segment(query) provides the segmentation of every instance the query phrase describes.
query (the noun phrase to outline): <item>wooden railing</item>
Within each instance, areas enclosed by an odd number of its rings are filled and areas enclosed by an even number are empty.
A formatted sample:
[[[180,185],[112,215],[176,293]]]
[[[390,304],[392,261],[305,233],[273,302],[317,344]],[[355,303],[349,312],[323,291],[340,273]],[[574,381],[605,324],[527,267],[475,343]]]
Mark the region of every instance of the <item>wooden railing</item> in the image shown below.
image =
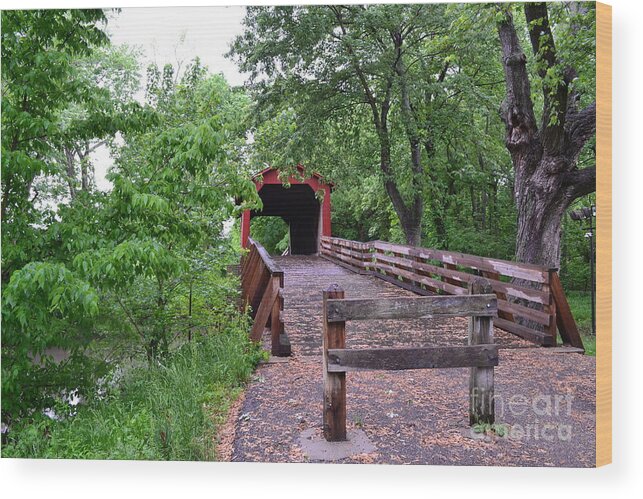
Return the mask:
[[[368,370],[395,370],[470,367],[469,400],[469,424],[494,424],[494,366],[498,365],[498,350],[493,337],[493,318],[497,312],[497,300],[488,281],[478,276],[470,285],[469,296],[441,296],[388,299],[346,299],[343,291],[338,285],[333,285],[323,293],[323,367],[324,387],[323,428],[325,438],[329,441],[346,441],[346,372]],[[345,322],[350,320],[404,319],[419,318],[427,315],[466,316],[470,318],[468,346],[457,346],[418,348],[394,348],[346,349]]]
[[[283,301],[284,274],[280,267],[274,262],[261,244],[249,238],[248,251],[241,259],[240,272],[242,295],[241,307],[245,310],[249,307],[254,321],[250,335],[251,339],[256,342],[260,341],[266,328],[271,332],[271,354],[277,356],[288,356],[291,352],[289,341],[284,329],[284,325],[282,316],[284,300]]]
[[[369,273],[369,268],[372,258],[372,244],[338,238],[334,237],[322,236],[320,243],[320,254],[340,265],[360,273]]]
[[[498,315],[495,326],[543,346],[555,346],[557,328],[564,343],[584,350],[582,341],[571,312],[556,270],[540,266],[453,252],[375,241],[364,243],[335,238],[322,237],[320,255],[360,273],[369,273],[394,284],[422,295],[443,294],[457,295],[468,294],[467,286],[477,275],[488,279],[498,300]]]

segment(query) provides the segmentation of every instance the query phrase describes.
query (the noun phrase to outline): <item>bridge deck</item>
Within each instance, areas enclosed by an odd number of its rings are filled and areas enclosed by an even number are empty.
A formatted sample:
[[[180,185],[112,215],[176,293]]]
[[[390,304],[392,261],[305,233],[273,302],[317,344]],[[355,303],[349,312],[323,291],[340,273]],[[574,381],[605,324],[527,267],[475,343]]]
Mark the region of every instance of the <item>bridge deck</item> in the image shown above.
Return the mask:
[[[537,348],[523,340],[496,328],[495,341],[501,346],[500,365],[496,369],[496,420],[515,428],[532,431],[531,437],[474,439],[468,427],[468,369],[436,369],[390,372],[379,371],[350,373],[347,377],[348,428],[362,428],[378,449],[374,454],[355,456],[342,462],[496,465],[592,466],[594,462],[595,358],[575,354],[558,354],[545,348]],[[291,341],[293,356],[286,361],[261,365],[242,399],[231,414],[221,458],[236,461],[282,462],[304,462],[308,460],[297,444],[302,431],[313,427],[321,434],[322,403],[321,329],[322,291],[334,282],[344,288],[347,298],[414,296],[410,292],[372,276],[359,275],[318,257],[290,256],[276,259],[285,273],[285,329]],[[359,321],[347,323],[347,347],[458,345],[467,342],[467,320],[462,317],[402,321]],[[539,398],[569,400],[571,411],[561,401],[557,413],[546,415],[529,407],[519,413],[509,407],[508,400],[516,394],[531,402]],[[534,432],[548,424],[554,427],[552,442],[534,436]],[[571,432],[571,439],[563,440],[557,436],[557,428]]]
[[[313,256],[289,256],[274,259],[285,273],[285,329],[289,336],[294,355],[321,355],[321,331],[322,291],[335,282],[344,289],[346,298],[388,298],[417,295],[373,276],[360,275],[319,257]],[[432,318],[413,320],[387,320],[348,322],[346,328],[347,348],[455,345],[467,344],[467,318]],[[501,347],[533,347],[533,344],[495,327],[495,340]]]

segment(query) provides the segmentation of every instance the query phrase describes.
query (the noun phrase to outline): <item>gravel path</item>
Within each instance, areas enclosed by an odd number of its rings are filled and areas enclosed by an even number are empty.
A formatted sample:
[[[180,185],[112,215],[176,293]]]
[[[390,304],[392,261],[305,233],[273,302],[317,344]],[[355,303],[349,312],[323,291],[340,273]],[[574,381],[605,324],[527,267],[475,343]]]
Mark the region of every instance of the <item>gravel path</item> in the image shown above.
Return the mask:
[[[358,463],[589,467],[595,463],[595,358],[539,348],[506,332],[495,329],[496,342],[500,345],[500,364],[496,369],[496,420],[507,432],[506,436],[473,433],[468,426],[468,369],[429,369],[425,370],[352,372],[347,374],[347,429],[362,429],[377,449],[374,453],[353,456],[339,462]],[[317,257],[287,257],[277,260],[285,272],[285,327],[292,345],[293,357],[285,361],[260,366],[246,391],[244,400],[230,415],[230,448],[224,458],[235,461],[284,462],[310,462],[298,444],[298,438],[303,431],[312,428],[321,434],[322,400],[321,330],[321,291],[334,282],[343,287],[347,298],[413,295],[409,292],[371,276],[360,276]],[[347,347],[466,345],[466,318],[448,318],[401,321],[356,321],[347,323]]]

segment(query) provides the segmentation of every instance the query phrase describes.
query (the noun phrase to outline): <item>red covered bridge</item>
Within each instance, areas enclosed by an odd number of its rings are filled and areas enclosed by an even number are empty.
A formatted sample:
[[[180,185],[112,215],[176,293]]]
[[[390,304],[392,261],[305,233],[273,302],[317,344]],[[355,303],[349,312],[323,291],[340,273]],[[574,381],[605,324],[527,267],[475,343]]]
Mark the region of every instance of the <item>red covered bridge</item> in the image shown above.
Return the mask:
[[[331,207],[330,203],[332,184],[325,183],[320,175],[313,173],[308,175],[303,165],[297,165],[297,175],[290,175],[287,180],[288,186],[284,186],[284,179],[279,178],[279,170],[267,168],[253,176],[258,193],[263,203],[263,209],[259,211],[255,210],[247,210],[242,214],[241,231],[241,241],[244,248],[248,248],[248,239],[250,235],[250,219],[259,216],[279,216],[289,225],[290,239],[290,253],[296,255],[315,254],[319,252],[321,236],[331,236]]]

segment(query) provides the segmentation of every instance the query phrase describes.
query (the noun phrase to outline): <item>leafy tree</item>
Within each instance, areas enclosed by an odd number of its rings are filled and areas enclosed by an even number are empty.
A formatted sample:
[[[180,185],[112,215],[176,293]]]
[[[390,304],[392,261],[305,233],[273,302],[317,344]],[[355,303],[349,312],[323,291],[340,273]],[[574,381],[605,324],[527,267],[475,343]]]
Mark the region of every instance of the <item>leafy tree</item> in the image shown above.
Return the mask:
[[[239,174],[238,163],[244,152],[247,96],[230,88],[221,76],[209,77],[197,61],[178,78],[159,80],[159,85],[148,85],[148,91],[162,97],[143,110],[129,98],[137,88],[137,64],[125,48],[96,52],[108,40],[98,24],[105,20],[102,11],[3,11],[2,124],[2,256],[3,260],[2,321],[2,419],[7,423],[52,405],[53,400],[75,389],[88,396],[109,362],[143,354],[153,364],[168,357],[169,352],[194,334],[205,332],[214,323],[223,324],[237,313],[229,296],[234,293],[221,271],[230,253],[223,232],[222,224],[246,204],[252,207],[257,197],[253,184]],[[89,181],[89,164],[85,175],[78,157],[107,139],[117,162],[108,176],[114,187],[110,192],[96,192]],[[40,184],[51,190],[62,178],[71,187],[65,203],[38,203]],[[64,151],[75,150],[73,176],[65,163]],[[61,362],[51,356],[56,349],[68,357]],[[120,131],[124,144],[109,140]],[[165,67],[166,77],[174,72],[172,67]]]
[[[228,244],[223,238],[223,223],[239,210],[234,199],[252,202],[257,198],[254,185],[239,173],[235,156],[241,153],[245,130],[242,125],[247,107],[247,99],[241,92],[233,92],[221,76],[208,77],[197,60],[176,84],[148,85],[148,93],[156,94],[157,124],[142,134],[127,135],[123,146],[116,151],[116,164],[108,176],[115,188],[103,199],[98,223],[84,226],[82,239],[91,242],[87,247],[78,247],[73,266],[113,302],[117,316],[122,317],[136,342],[143,350],[149,361],[156,361],[166,356],[179,336],[188,337],[194,328],[201,328],[212,318],[206,313],[199,319],[190,313],[192,301],[182,308],[182,297],[205,294],[208,281],[201,281],[193,276],[219,270],[226,262],[225,255]],[[61,226],[61,231],[76,230],[82,222],[76,210],[67,226]],[[171,77],[173,68],[166,66],[164,74]]]
[[[37,10],[2,12],[2,269],[2,366],[3,422],[8,420],[7,414],[19,415],[38,407],[59,390],[68,387],[73,378],[76,387],[88,386],[82,381],[101,371],[84,369],[88,359],[80,360],[80,354],[87,337],[86,320],[96,313],[96,296],[89,284],[72,273],[61,263],[45,261],[48,251],[43,233],[53,217],[51,210],[38,210],[35,204],[40,193],[33,187],[37,177],[55,172],[54,155],[65,141],[60,124],[60,112],[70,105],[88,103],[92,94],[84,82],[75,79],[75,60],[90,55],[94,48],[107,43],[107,37],[102,29],[106,18],[101,10]],[[70,357],[55,367],[47,349],[55,345],[66,347],[72,343]],[[97,123],[87,135],[103,129],[103,124]]]
[[[93,71],[100,73],[92,54],[94,50],[107,44],[108,39],[103,30],[106,19],[102,10],[35,10],[31,11],[2,11],[2,22],[2,196],[1,208],[3,255],[2,281],[6,284],[12,272],[39,255],[44,256],[40,228],[53,216],[44,191],[50,187],[52,178],[68,178],[71,165],[63,159],[68,152],[72,157],[76,148],[84,159],[82,169],[87,170],[87,150],[92,140],[105,138],[132,126],[139,106],[130,102],[120,101],[119,110],[112,104],[115,94],[89,74]],[[111,86],[119,77],[111,73]],[[84,174],[86,188],[89,177]]]
[[[398,217],[407,242],[419,245],[429,164],[434,160],[438,123],[453,112],[452,100],[459,85],[468,85],[472,77],[454,54],[462,52],[448,41],[449,18],[443,5],[372,5],[368,6],[324,6],[249,8],[245,21],[246,32],[235,40],[231,53],[240,63],[242,70],[250,72],[259,94],[260,113],[276,116],[284,102],[295,108],[298,129],[303,135],[297,151],[318,146],[320,135],[333,132],[326,122],[339,120],[345,125],[356,115],[360,132],[372,137],[381,181]]]
[[[62,176],[68,188],[68,195],[73,201],[78,191],[88,192],[92,189],[94,176],[91,154],[100,148],[108,145],[113,139],[115,125],[121,130],[133,130],[142,126],[141,119],[150,118],[141,113],[140,105],[134,100],[134,94],[138,91],[140,84],[139,64],[137,60],[138,51],[125,45],[115,47],[110,45],[96,50],[90,55],[76,61],[74,65],[76,69],[74,78],[92,91],[90,100],[81,104],[73,103],[61,112],[59,120],[65,136],[64,142],[57,159],[61,164]],[[96,123],[110,124],[101,130],[97,130]],[[93,134],[85,133],[86,129],[94,130]]]

